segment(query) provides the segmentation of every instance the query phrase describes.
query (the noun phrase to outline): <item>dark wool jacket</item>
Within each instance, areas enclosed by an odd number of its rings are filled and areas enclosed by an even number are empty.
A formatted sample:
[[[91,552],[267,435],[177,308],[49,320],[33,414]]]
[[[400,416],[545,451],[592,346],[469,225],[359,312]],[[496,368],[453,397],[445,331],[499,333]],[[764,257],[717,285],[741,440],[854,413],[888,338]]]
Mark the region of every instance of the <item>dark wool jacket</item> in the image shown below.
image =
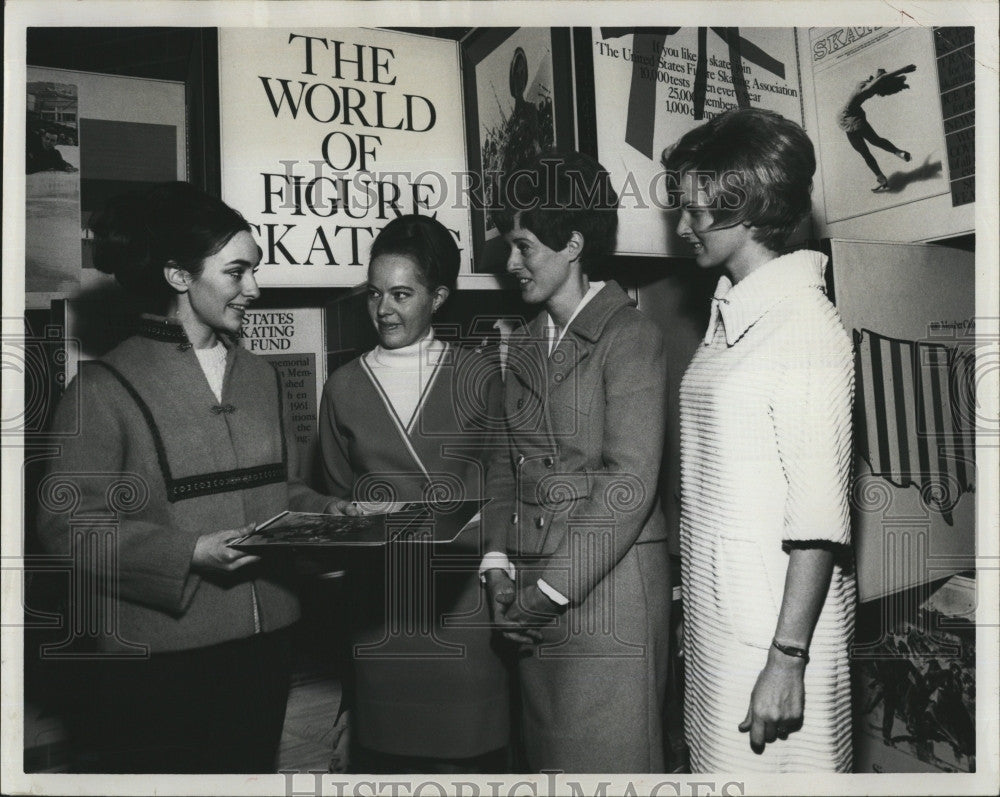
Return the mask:
[[[203,534],[261,522],[284,510],[323,511],[329,499],[307,488],[297,476],[296,447],[288,430],[277,373],[268,362],[236,346],[229,347],[221,404],[216,398],[181,327],[160,319],[144,318],[140,335],[129,338],[98,362],[85,363],[59,403],[52,429],[61,448],[40,488],[40,538],[51,553],[70,553],[85,573],[99,574],[111,565],[109,587],[114,630],[101,645],[113,649],[116,639],[148,646],[153,653],[195,648],[287,627],[300,616],[297,598],[291,587],[291,573],[270,560],[247,565],[231,574],[209,577],[191,572],[191,559],[197,539]],[[83,542],[104,529],[113,529],[113,559],[99,559]]]

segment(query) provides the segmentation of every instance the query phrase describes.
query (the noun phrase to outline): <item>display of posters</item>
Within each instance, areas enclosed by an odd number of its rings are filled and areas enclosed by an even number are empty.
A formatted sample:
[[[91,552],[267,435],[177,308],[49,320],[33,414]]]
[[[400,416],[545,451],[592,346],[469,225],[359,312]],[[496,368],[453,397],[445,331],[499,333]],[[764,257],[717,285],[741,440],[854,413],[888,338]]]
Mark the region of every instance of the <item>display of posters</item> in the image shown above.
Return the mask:
[[[821,183],[828,224],[949,192],[944,132],[933,31],[926,28],[889,28],[853,27],[811,29],[809,39],[818,124],[815,136],[822,178]]]
[[[87,226],[91,214],[102,208],[109,197],[161,182],[188,178],[185,88],[184,83],[55,69],[27,67],[25,285],[28,307],[48,307],[49,301],[77,295],[78,291],[105,284],[108,279],[93,268]]]
[[[761,106],[802,124],[801,84],[795,33],[793,28],[691,28],[591,28],[598,159],[609,171],[621,198],[617,253],[638,255],[689,254],[674,234],[672,214],[664,214],[670,200],[661,165],[661,152],[685,133],[729,108]]]
[[[397,215],[417,212],[438,217],[454,235],[462,253],[463,271],[469,271],[469,204],[462,192],[465,158],[458,45],[454,42],[383,30],[333,29],[224,28],[219,31],[222,198],[241,211],[253,225],[264,254],[257,278],[262,286],[352,286],[364,280],[370,244],[381,228]]]
[[[74,35],[82,39],[89,32],[104,32],[113,42],[107,48],[108,59],[154,66],[167,55],[166,48],[134,46],[127,27],[180,25],[203,26],[209,32],[202,49],[214,56],[218,25],[226,55],[219,62],[223,73],[235,59],[246,82],[246,90],[232,94],[228,75],[220,75],[223,139],[242,103],[250,106],[240,117],[237,143],[211,139],[217,118],[214,91],[204,104],[209,116],[198,121],[189,134],[209,137],[206,170],[209,180],[221,157],[224,180],[234,179],[229,170],[241,170],[245,156],[258,144],[275,150],[268,167],[249,165],[243,174],[253,190],[226,189],[226,198],[249,215],[263,196],[261,173],[283,167],[282,160],[313,158],[325,135],[341,126],[339,122],[309,124],[308,149],[299,145],[294,128],[307,122],[289,117],[286,101],[282,119],[289,128],[276,137],[269,132],[269,106],[264,96],[264,115],[259,105],[251,105],[252,89],[264,91],[260,76],[290,79],[290,91],[298,87],[298,79],[336,84],[329,61],[321,67],[319,53],[329,55],[331,32],[325,30],[326,48],[314,43],[314,75],[302,75],[304,64],[281,74],[272,67],[273,53],[287,46],[290,32],[309,32],[309,26],[340,25],[346,31],[342,40],[350,59],[357,61],[357,52],[345,47],[369,35],[381,42],[414,39],[420,43],[406,52],[420,54],[395,73],[401,86],[411,72],[423,71],[418,85],[403,89],[407,94],[438,99],[438,88],[455,70],[450,66],[429,79],[423,68],[455,43],[388,31],[376,31],[346,26],[455,25],[465,28],[437,28],[438,34],[454,36],[474,25],[638,25],[681,24],[691,27],[664,29],[664,48],[681,35],[704,41],[691,62],[696,70],[687,89],[705,100],[703,118],[718,111],[707,100],[720,98],[710,93],[712,60],[731,61],[729,41],[749,40],[761,48],[764,36],[773,36],[774,52],[788,53],[783,29],[754,26],[797,26],[801,75],[808,92],[805,98],[809,111],[814,98],[808,38],[812,26],[862,22],[872,25],[908,25],[916,29],[975,20],[978,49],[975,68],[981,132],[975,169],[979,182],[979,202],[960,206],[978,221],[978,228],[963,227],[979,239],[966,244],[977,248],[974,291],[975,305],[971,312],[962,303],[956,312],[950,308],[974,296],[965,285],[954,289],[956,267],[941,263],[931,283],[914,278],[925,270],[908,252],[894,258],[881,252],[885,240],[917,237],[906,224],[887,223],[886,216],[916,214],[917,205],[902,205],[865,217],[879,220],[877,229],[865,228],[865,237],[878,243],[865,244],[851,256],[835,253],[834,261],[856,269],[854,296],[863,302],[864,315],[848,316],[848,289],[843,280],[834,280],[849,332],[859,328],[899,340],[920,341],[926,332],[912,332],[901,326],[910,313],[902,304],[916,295],[936,308],[934,314],[918,316],[921,322],[937,321],[937,333],[957,336],[974,314],[977,343],[985,355],[978,360],[982,419],[977,434],[981,455],[973,493],[963,489],[955,511],[931,531],[917,485],[893,489],[890,507],[878,510],[882,529],[868,536],[858,552],[867,563],[866,550],[889,550],[896,558],[873,561],[868,573],[878,570],[898,584],[913,574],[934,576],[955,567],[975,568],[972,600],[977,601],[975,635],[979,663],[976,682],[966,677],[975,664],[968,657],[968,646],[956,655],[917,658],[897,645],[884,651],[913,665],[884,679],[873,673],[869,699],[851,705],[855,728],[865,723],[887,753],[916,754],[927,751],[926,730],[933,725],[961,730],[961,725],[948,725],[944,713],[955,708],[955,686],[930,670],[933,659],[950,671],[955,660],[960,664],[960,701],[968,701],[977,691],[985,696],[975,717],[977,740],[975,761],[970,758],[967,738],[955,732],[943,740],[934,737],[925,763],[928,769],[944,762],[958,771],[911,777],[897,773],[913,771],[916,766],[885,757],[869,767],[862,748],[855,739],[855,774],[765,772],[753,774],[722,766],[714,773],[686,773],[682,763],[668,771],[648,773],[574,773],[555,770],[539,773],[497,773],[486,778],[470,774],[407,775],[388,779],[342,772],[349,765],[345,757],[330,759],[331,749],[351,712],[344,712],[335,724],[341,691],[332,705],[319,698],[313,656],[305,657],[303,670],[297,670],[287,716],[293,732],[302,726],[292,724],[293,717],[316,733],[316,750],[309,749],[309,759],[288,760],[287,755],[311,747],[312,734],[307,741],[291,732],[283,739],[282,754],[268,772],[250,774],[179,776],[166,771],[153,777],[138,775],[106,776],[66,772],[67,738],[58,724],[59,699],[68,691],[75,699],[81,692],[70,678],[39,678],[27,663],[42,661],[32,635],[40,630],[57,638],[63,628],[72,634],[74,617],[67,610],[81,608],[79,603],[56,609],[36,600],[29,588],[52,576],[71,585],[80,583],[67,561],[37,556],[38,547],[32,548],[32,519],[37,496],[32,493],[31,469],[39,470],[45,459],[58,453],[59,441],[17,429],[22,408],[31,412],[37,398],[28,393],[28,373],[15,370],[16,363],[5,356],[7,376],[4,381],[5,423],[4,469],[4,642],[5,648],[3,698],[9,721],[4,724],[3,780],[6,792],[43,794],[79,790],[95,793],[138,793],[144,791],[223,793],[446,793],[548,794],[583,793],[826,794],[854,792],[868,794],[997,793],[998,762],[997,747],[997,544],[995,527],[997,488],[996,450],[990,439],[997,431],[995,361],[997,335],[996,190],[996,137],[985,134],[997,117],[997,5],[988,2],[920,4],[905,0],[900,4],[866,2],[849,5],[812,3],[729,4],[726,8],[709,4],[631,3],[610,2],[529,4],[413,3],[356,3],[326,4],[286,2],[179,3],[164,11],[159,4],[103,4],[85,0],[59,4],[22,0],[7,0],[6,13],[7,44],[5,62],[10,88],[4,114],[9,121],[5,191],[4,253],[6,285],[4,305],[6,326],[23,335],[26,325],[20,308],[24,229],[24,144],[19,140],[26,127],[19,115],[25,109],[24,42],[31,53],[32,28],[56,26],[70,43],[60,55],[69,61],[84,60],[85,49],[71,42]],[[630,108],[642,109],[642,102],[631,103],[632,74],[649,65],[624,60],[623,45],[636,40],[635,28],[621,37],[604,39],[601,29],[587,27],[588,39],[604,42],[619,50],[618,57],[602,53],[592,41],[585,50],[599,68],[603,64],[605,85],[613,74],[623,78],[612,91],[605,87],[595,107],[593,91],[589,100],[601,128],[618,128],[618,138],[601,140],[603,160],[620,175],[634,174],[625,162],[637,150],[629,141],[643,143],[636,137],[625,138]],[[963,645],[962,636],[944,629],[954,618],[950,613],[942,617],[916,614],[919,603],[901,595],[899,621],[919,619],[918,634],[912,635],[906,624],[890,625],[898,616],[877,617],[879,627],[924,641],[926,628],[938,629],[928,644]],[[344,638],[328,621],[344,614],[345,603],[339,600],[313,601],[322,624],[318,633],[296,634],[296,644],[303,642],[310,653],[340,644]],[[657,246],[653,235],[644,244],[642,234],[651,230],[660,235],[651,218],[664,215],[656,207],[645,214],[623,209],[623,231],[635,249],[667,251],[675,243],[665,231]],[[299,217],[289,213],[282,222],[259,211],[254,224],[275,223],[277,240],[290,247],[297,231],[285,229],[293,223],[314,231],[319,224],[333,228],[342,215],[317,220],[306,207]],[[656,76],[650,119],[659,125],[665,121],[665,102],[693,102],[666,97],[668,85]],[[651,124],[649,155],[639,162],[649,169],[658,169],[660,152],[672,135]],[[677,261],[667,258],[652,258],[637,265],[652,282],[660,273],[672,274]],[[301,580],[306,605],[315,595],[329,596],[336,581]],[[386,124],[396,123],[387,111],[394,88],[367,82],[356,86],[370,96],[382,91]],[[723,18],[730,24],[741,25],[741,39],[724,40],[715,28],[698,28]],[[461,96],[450,90],[436,112],[461,119]],[[698,296],[699,302],[680,302],[676,314],[707,315],[707,296]],[[674,700],[664,717],[681,739],[683,712]],[[51,83],[77,86],[79,109],[85,114],[89,106],[85,86],[68,79],[44,79]],[[689,115],[676,113],[668,120],[687,129],[699,123],[692,108]],[[307,303],[323,305],[342,292],[313,290]],[[355,125],[341,129],[355,134],[372,133],[387,139],[388,131],[363,128],[354,111]],[[886,692],[877,693],[887,682],[900,687],[891,713],[886,706]],[[301,263],[264,265],[261,274],[285,268],[289,274],[308,267]],[[421,157],[425,151],[414,132],[404,160]],[[673,313],[674,306],[660,302],[640,308],[651,315]],[[110,92],[105,95],[130,111],[134,102],[122,93]],[[319,241],[313,262],[318,272],[335,272],[339,267],[318,265],[323,246]],[[704,93],[694,91],[699,62],[704,64]],[[923,202],[951,206],[952,198],[947,192]],[[575,98],[584,101],[588,86],[577,82],[573,74]],[[979,528],[971,527],[962,513],[978,509]],[[228,47],[225,34],[229,30],[240,37],[240,47]],[[449,303],[465,295],[470,305],[479,300],[474,291],[460,291]],[[779,82],[762,69],[756,80],[775,86]],[[887,102],[909,98],[912,88],[883,98]],[[453,146],[455,160],[471,156],[467,147]],[[687,58],[678,46],[675,63],[684,69]],[[671,637],[671,653],[682,648],[682,639]],[[875,476],[869,483],[890,484],[887,476]],[[774,95],[772,101],[791,104],[792,97]],[[216,76],[211,68],[205,83],[213,89]],[[283,348],[264,353],[289,359]],[[444,125],[438,120],[437,127],[460,130],[461,123]],[[888,546],[905,538],[912,548]],[[816,191],[822,199],[821,174],[816,176]],[[389,43],[398,61],[404,49]],[[910,82],[922,74],[920,65],[906,80]],[[969,555],[971,542],[978,541],[975,559]],[[343,75],[358,67],[345,61]],[[918,234],[928,238],[941,229],[926,230]],[[515,291],[494,293],[517,300]],[[814,118],[809,118],[809,134],[815,134]],[[44,347],[46,340],[37,338],[29,343]],[[262,48],[255,37],[275,45]],[[667,352],[679,346],[668,338]],[[907,678],[906,684],[893,684],[892,679]],[[258,239],[266,247],[266,234]],[[689,254],[678,246],[676,254]],[[307,235],[306,248],[314,241]],[[288,384],[286,390],[302,390]],[[161,101],[151,94],[153,104]],[[646,128],[632,128],[637,134]]]

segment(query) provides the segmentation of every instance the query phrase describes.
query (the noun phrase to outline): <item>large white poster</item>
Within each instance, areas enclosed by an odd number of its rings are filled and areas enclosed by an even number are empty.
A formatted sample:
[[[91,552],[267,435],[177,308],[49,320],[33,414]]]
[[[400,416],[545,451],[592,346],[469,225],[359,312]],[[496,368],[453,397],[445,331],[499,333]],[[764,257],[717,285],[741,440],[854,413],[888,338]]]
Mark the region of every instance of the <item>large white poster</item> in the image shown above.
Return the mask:
[[[592,41],[598,154],[621,197],[617,251],[623,254],[653,255],[686,253],[673,233],[670,216],[662,212],[668,204],[668,186],[664,183],[660,159],[662,150],[690,130],[726,110],[738,107],[759,107],[773,110],[792,120],[802,123],[801,86],[795,35],[793,28],[592,28]]]
[[[358,28],[328,29],[227,28],[219,30],[222,175],[223,198],[246,216],[256,229],[263,256],[258,278],[263,286],[351,286],[363,281],[370,244],[381,228],[397,215],[416,212],[438,217],[453,233],[463,255],[463,271],[469,271],[469,210],[463,175],[466,163],[458,46],[454,42],[388,31]]]
[[[809,35],[817,117],[816,141],[822,172],[822,186],[828,224],[949,192],[944,134],[932,30],[925,28],[840,27],[811,29]]]

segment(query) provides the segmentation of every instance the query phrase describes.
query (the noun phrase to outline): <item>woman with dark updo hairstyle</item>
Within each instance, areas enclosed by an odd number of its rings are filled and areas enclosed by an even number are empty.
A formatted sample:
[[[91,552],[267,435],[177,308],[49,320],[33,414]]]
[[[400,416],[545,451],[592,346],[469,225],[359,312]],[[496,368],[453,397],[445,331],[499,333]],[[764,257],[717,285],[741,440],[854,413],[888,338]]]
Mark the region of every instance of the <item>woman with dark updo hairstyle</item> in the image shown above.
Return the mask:
[[[143,315],[136,333],[99,360],[83,364],[59,404],[52,427],[62,446],[41,489],[40,538],[50,552],[76,556],[75,569],[101,576],[103,564],[87,554],[112,524],[114,563],[102,622],[115,622],[83,674],[87,693],[81,719],[89,749],[80,751],[80,769],[99,772],[237,773],[273,771],[290,684],[289,627],[300,615],[287,571],[227,545],[284,509],[337,512],[342,505],[311,490],[300,481],[278,374],[268,363],[235,343],[248,307],[259,295],[254,273],[262,255],[243,216],[219,200],[186,183],[170,183],[112,201],[92,221],[95,263],[159,315]],[[116,494],[133,496],[127,508],[114,507]],[[79,519],[97,518],[90,527]]]
[[[440,222],[423,215],[405,215],[390,221],[373,242],[367,277],[367,310],[380,344],[334,372],[325,386],[320,416],[320,438],[328,490],[333,496],[354,501],[365,511],[384,511],[398,501],[478,499],[483,496],[484,462],[489,435],[489,410],[482,400],[500,369],[492,347],[471,347],[436,337],[432,321],[456,286],[461,256],[452,235]],[[489,620],[476,572],[482,551],[480,526],[473,522],[448,546],[407,545],[356,553],[349,566],[355,683],[352,718],[352,771],[370,773],[499,772],[506,768],[509,700],[506,669],[492,646]]]

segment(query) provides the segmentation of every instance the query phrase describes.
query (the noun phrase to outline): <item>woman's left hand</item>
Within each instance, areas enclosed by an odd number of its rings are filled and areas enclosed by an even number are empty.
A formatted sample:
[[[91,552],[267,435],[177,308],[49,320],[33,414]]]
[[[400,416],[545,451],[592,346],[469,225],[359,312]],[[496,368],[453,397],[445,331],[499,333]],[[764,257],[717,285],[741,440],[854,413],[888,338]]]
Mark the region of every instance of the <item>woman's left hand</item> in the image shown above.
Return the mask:
[[[801,728],[804,708],[804,678],[805,660],[785,655],[772,647],[769,651],[767,663],[759,675],[752,692],[746,717],[739,727],[740,732],[749,732],[751,749],[758,754],[763,753],[766,744],[772,743],[777,739],[786,739],[789,734]]]

